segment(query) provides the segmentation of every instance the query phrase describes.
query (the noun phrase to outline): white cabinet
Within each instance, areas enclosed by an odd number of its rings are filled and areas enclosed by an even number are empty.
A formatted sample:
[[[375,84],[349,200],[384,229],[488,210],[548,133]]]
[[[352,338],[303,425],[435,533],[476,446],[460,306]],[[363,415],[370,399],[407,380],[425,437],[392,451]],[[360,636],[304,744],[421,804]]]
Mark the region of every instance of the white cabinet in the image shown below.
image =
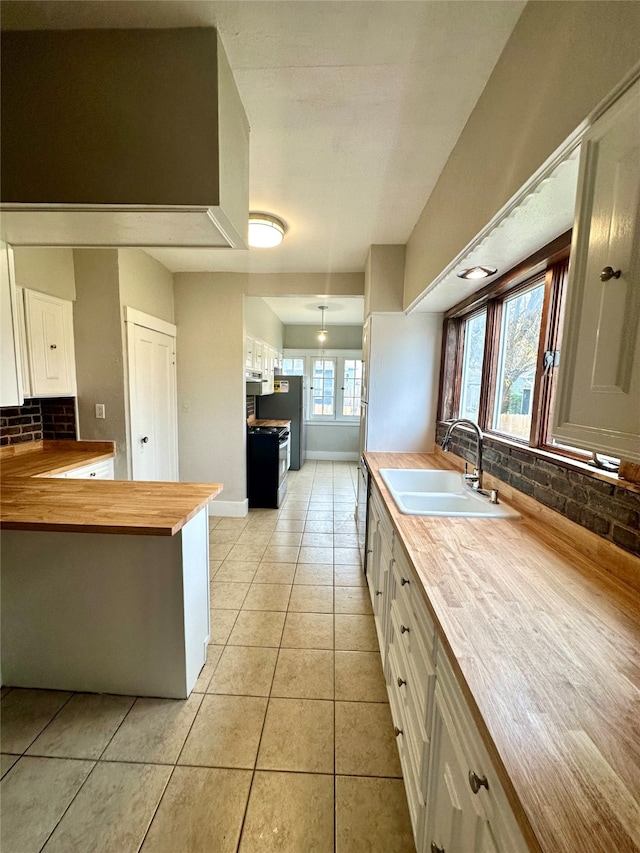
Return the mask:
[[[75,361],[72,310],[72,303],[47,294],[25,289],[23,293],[26,336],[26,350],[28,363],[29,393],[34,397],[74,396],[76,392]]]
[[[76,468],[60,474],[54,475],[57,478],[80,479],[114,479],[114,466],[113,459],[109,459]]]
[[[18,406],[23,404],[23,396],[21,363],[18,334],[19,325],[18,308],[13,261],[13,253],[11,247],[0,241],[0,335],[1,357],[0,406]]]
[[[254,349],[255,341],[253,337],[249,335],[245,335],[245,370],[254,370]]]
[[[595,122],[586,135],[582,146],[577,207],[572,246],[557,402],[555,408],[553,434],[560,442],[640,462],[640,87],[639,81]]]
[[[440,640],[419,579],[392,527],[389,516],[376,486],[372,484],[369,506],[367,579],[369,586],[392,716],[417,851],[423,853],[524,853],[528,850],[492,762],[489,757]]]

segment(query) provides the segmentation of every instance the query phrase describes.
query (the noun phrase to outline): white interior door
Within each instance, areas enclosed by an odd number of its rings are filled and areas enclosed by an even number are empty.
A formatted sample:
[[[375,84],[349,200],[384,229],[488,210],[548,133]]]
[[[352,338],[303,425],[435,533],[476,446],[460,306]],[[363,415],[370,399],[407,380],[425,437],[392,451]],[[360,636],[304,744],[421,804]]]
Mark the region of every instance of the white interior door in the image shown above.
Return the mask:
[[[178,479],[177,458],[176,376],[175,355],[175,334],[165,331],[158,331],[128,320],[130,408],[132,475],[133,480],[174,481]],[[160,325],[169,326],[157,320]]]

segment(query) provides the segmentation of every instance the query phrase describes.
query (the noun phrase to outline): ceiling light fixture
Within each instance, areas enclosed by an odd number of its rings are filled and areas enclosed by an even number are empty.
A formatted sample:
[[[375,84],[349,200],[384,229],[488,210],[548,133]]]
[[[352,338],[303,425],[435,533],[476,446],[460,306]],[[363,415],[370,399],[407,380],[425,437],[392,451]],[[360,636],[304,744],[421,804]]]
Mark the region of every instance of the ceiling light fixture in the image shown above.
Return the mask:
[[[285,231],[285,224],[279,219],[269,214],[257,213],[249,213],[248,238],[249,247],[260,248],[271,248],[277,246],[282,242]]]
[[[456,273],[457,277],[469,280],[488,278],[498,272],[496,267],[482,265],[484,266],[476,266],[462,270]]]
[[[318,310],[321,310],[321,328],[318,332],[318,340],[323,344],[327,337],[327,331],[325,327],[324,320],[324,314],[325,310],[328,310],[328,306],[322,305],[323,306],[318,306]]]

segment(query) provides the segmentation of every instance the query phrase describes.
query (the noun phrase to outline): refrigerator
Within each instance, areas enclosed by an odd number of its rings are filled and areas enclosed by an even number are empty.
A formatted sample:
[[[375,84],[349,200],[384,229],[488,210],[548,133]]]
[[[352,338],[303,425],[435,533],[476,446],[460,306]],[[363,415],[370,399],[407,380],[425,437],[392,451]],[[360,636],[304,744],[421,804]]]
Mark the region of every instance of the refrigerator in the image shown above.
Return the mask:
[[[295,471],[300,469],[306,457],[306,429],[304,416],[305,376],[281,375],[274,379],[274,393],[269,395],[256,398],[256,419],[285,419],[291,421],[291,461],[290,468]]]

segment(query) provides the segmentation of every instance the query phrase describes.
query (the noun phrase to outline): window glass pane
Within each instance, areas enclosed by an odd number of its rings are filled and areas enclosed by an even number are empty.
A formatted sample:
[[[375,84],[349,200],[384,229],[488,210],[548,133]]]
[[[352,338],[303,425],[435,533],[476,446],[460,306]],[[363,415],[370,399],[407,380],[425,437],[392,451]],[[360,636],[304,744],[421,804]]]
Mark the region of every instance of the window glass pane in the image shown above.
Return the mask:
[[[544,293],[543,284],[504,301],[497,382],[496,406],[493,425],[496,430],[526,439],[530,435],[532,403]]]
[[[460,406],[460,416],[478,422],[483,359],[487,316],[485,312],[466,320],[465,327],[464,346]]]
[[[335,390],[335,359],[313,359],[312,392],[312,403],[311,410],[312,416],[334,416]]]
[[[304,357],[298,358],[283,358],[283,371],[284,375],[304,375]]]
[[[359,359],[344,359],[343,388],[342,417],[359,417],[360,411],[361,386],[362,382],[362,361]]]

